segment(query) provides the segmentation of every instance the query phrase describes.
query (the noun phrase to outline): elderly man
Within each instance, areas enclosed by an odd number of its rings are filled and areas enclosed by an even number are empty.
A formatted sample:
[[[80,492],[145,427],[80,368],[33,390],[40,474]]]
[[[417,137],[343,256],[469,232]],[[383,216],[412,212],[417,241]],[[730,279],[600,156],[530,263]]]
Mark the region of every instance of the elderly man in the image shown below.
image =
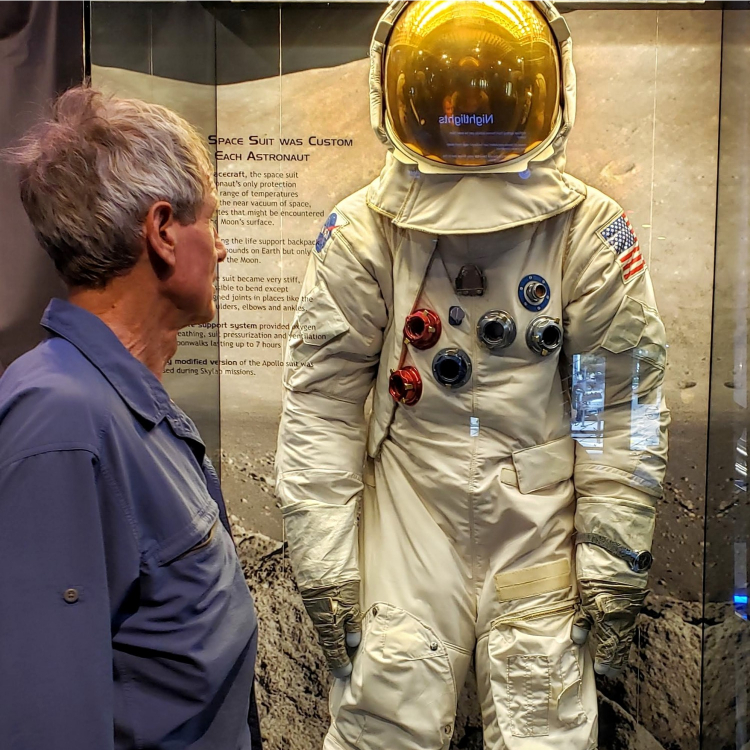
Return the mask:
[[[69,289],[69,301],[52,300],[42,321],[50,337],[11,366],[0,381],[0,567],[0,739],[4,750],[102,750],[118,748],[244,750],[251,749],[250,705],[257,637],[254,608],[236,555],[217,478],[194,424],[170,399],[160,382],[164,367],[175,351],[179,329],[213,319],[216,264],[227,256],[212,219],[217,206],[211,161],[195,130],[168,109],[138,101],[110,98],[82,87],[68,92],[57,101],[53,116],[16,151],[23,203],[37,234]]]

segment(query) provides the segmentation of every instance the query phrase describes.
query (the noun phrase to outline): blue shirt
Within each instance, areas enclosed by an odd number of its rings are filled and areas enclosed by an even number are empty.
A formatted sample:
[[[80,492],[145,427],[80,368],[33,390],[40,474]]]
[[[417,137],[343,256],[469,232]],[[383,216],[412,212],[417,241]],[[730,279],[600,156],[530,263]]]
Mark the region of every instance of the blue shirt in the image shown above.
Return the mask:
[[[5,750],[183,750],[250,750],[248,712],[256,649],[256,617],[230,533],[217,477],[193,422],[172,402],[156,377],[127,351],[109,327],[97,317],[70,303],[53,299],[41,321],[51,337],[11,365],[0,380],[0,746]]]

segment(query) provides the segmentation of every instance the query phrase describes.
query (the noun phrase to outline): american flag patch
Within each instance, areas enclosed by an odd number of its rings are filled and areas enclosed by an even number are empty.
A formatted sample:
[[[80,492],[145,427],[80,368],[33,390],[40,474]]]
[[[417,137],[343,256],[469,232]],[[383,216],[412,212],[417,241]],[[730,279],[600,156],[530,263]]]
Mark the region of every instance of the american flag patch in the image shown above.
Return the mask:
[[[623,279],[627,281],[645,269],[645,263],[637,237],[626,215],[623,213],[600,230],[599,234],[603,241],[613,249],[617,256],[617,260],[621,268]]]

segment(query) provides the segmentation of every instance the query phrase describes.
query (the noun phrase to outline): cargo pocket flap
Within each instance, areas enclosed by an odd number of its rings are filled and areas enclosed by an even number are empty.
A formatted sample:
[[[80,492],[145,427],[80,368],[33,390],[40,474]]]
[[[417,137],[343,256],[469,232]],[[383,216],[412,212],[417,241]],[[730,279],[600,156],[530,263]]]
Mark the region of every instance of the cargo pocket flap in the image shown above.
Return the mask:
[[[575,443],[570,437],[566,436],[550,442],[517,451],[512,454],[513,462],[518,480],[518,487],[522,493],[527,494],[569,479],[573,475],[575,452]]]
[[[646,323],[646,319],[643,305],[637,300],[629,296],[625,296],[611,323],[602,345],[606,349],[614,353],[620,353],[635,348],[640,342]]]
[[[335,728],[349,747],[361,750],[377,750],[397,748],[419,748],[423,750],[445,750],[450,742],[457,697],[451,661],[445,645],[430,628],[408,612],[384,603],[376,603],[364,617],[362,641],[353,660],[353,671],[349,680],[336,680],[331,693],[330,708]]]
[[[602,343],[603,348],[615,354],[632,351],[634,358],[648,361],[663,371],[666,365],[666,334],[663,323],[656,309],[627,295],[623,300]]]

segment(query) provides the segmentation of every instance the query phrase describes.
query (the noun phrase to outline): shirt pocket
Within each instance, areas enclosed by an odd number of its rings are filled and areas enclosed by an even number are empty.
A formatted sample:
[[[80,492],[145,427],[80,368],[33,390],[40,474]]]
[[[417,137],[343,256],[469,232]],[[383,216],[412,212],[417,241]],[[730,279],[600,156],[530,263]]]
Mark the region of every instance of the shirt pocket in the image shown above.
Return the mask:
[[[217,526],[219,522],[219,510],[216,503],[207,497],[205,505],[197,509],[188,524],[172,534],[160,543],[156,549],[155,558],[159,566],[164,566],[182,559],[209,547],[217,535]]]

